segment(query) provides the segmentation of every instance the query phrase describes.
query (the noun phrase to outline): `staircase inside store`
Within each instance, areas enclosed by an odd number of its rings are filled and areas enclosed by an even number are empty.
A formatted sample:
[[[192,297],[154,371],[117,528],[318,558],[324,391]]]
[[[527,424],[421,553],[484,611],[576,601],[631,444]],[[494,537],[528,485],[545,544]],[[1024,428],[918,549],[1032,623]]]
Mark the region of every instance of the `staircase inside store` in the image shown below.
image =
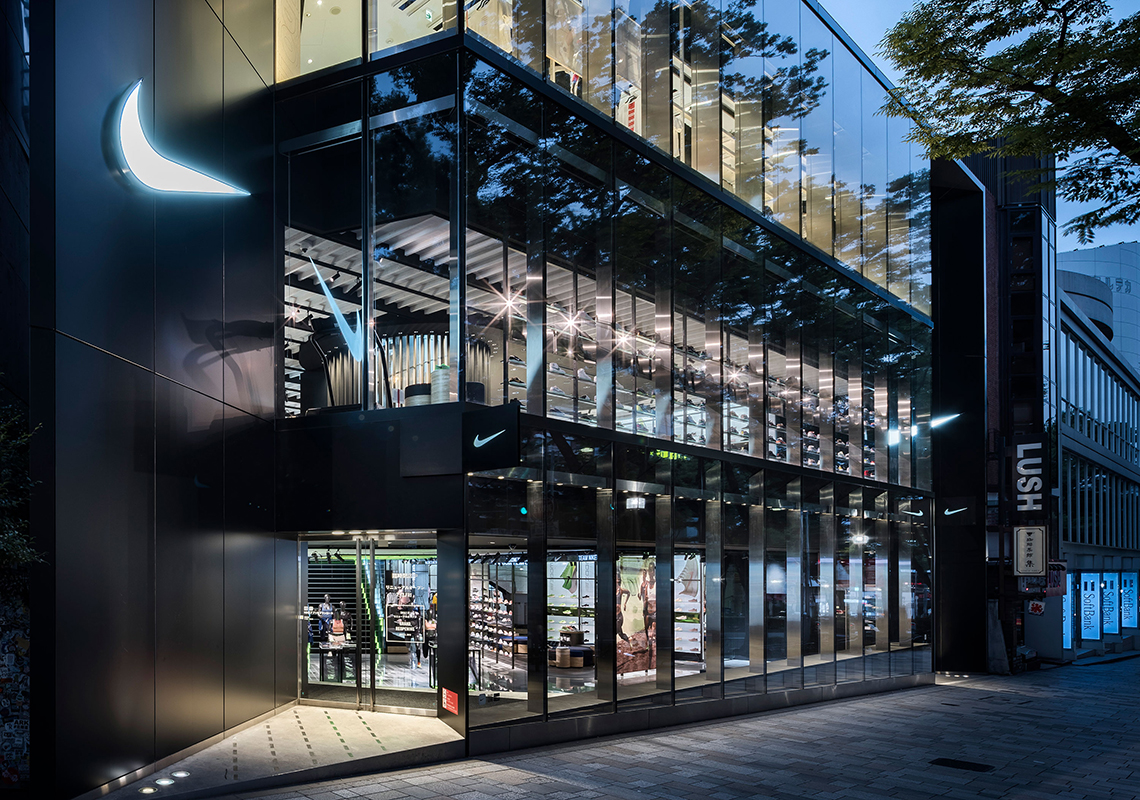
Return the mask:
[[[314,547],[309,553],[306,603],[314,609],[318,609],[327,593],[335,610],[343,600],[346,609],[352,616],[352,628],[348,631],[353,641],[367,641],[372,634],[371,613],[361,613],[362,609],[357,607],[356,569],[356,552],[333,549],[323,550]],[[367,575],[362,575],[362,581],[367,581]]]

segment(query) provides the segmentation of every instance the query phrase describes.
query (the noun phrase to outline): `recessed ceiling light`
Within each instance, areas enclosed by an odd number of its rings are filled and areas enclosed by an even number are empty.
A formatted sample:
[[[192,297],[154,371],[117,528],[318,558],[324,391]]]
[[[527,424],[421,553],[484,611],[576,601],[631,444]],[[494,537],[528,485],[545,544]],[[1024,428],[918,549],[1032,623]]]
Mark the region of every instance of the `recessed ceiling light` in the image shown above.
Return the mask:
[[[156,792],[159,790],[155,787],[151,786],[147,786],[140,789],[139,788],[139,792],[143,794],[151,794]]]
[[[179,779],[189,777],[190,773],[185,770],[179,770],[171,773],[173,777]]]
[[[308,59],[308,63],[311,64],[313,63],[313,59],[309,58],[311,59]]]
[[[173,785],[176,782],[171,778],[160,778],[155,780],[156,785],[165,786]]]

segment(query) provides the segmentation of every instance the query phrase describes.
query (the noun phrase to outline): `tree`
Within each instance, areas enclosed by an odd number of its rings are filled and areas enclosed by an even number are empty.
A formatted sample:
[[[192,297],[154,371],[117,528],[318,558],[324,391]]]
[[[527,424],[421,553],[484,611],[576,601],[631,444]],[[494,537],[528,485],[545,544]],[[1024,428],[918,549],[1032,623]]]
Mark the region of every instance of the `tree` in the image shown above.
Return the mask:
[[[892,116],[915,115],[925,124],[916,127],[912,140],[925,146],[931,157],[957,158],[978,154],[994,156],[1030,156],[1055,153],[1060,165],[1054,179],[1041,183],[1071,201],[1094,204],[1096,208],[1067,222],[1065,228],[1082,242],[1091,241],[1096,230],[1114,224],[1131,224],[1140,219],[1140,14],[1113,22],[1108,5],[1099,0],[928,0],[919,3],[885,35],[880,48],[904,75],[886,110]]]

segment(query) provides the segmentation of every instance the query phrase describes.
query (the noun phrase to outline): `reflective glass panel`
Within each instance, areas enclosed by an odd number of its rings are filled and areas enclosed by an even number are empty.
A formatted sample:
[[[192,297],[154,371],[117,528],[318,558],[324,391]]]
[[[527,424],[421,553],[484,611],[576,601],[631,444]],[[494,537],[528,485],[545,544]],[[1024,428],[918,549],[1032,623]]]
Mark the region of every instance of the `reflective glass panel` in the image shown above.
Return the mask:
[[[276,81],[281,82],[312,72],[361,58],[361,3],[354,0],[277,0],[276,5]]]

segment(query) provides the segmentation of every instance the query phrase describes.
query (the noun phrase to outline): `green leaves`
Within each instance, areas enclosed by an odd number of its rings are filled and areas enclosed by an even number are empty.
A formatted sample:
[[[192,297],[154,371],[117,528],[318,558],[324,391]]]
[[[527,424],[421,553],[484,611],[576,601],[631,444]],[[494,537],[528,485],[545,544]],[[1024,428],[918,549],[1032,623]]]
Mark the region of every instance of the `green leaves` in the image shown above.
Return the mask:
[[[958,158],[971,155],[1020,156],[1054,153],[1061,165],[1053,186],[1066,199],[1102,204],[1068,223],[1066,227],[1083,241],[1091,240],[1096,229],[1110,224],[1135,222],[1140,215],[1140,14],[1114,22],[1102,0],[1055,0],[1051,3],[1013,0],[931,0],[917,4],[884,38],[880,49],[904,75],[896,95],[884,110],[894,116],[917,115],[923,122],[912,137],[933,157]]]

